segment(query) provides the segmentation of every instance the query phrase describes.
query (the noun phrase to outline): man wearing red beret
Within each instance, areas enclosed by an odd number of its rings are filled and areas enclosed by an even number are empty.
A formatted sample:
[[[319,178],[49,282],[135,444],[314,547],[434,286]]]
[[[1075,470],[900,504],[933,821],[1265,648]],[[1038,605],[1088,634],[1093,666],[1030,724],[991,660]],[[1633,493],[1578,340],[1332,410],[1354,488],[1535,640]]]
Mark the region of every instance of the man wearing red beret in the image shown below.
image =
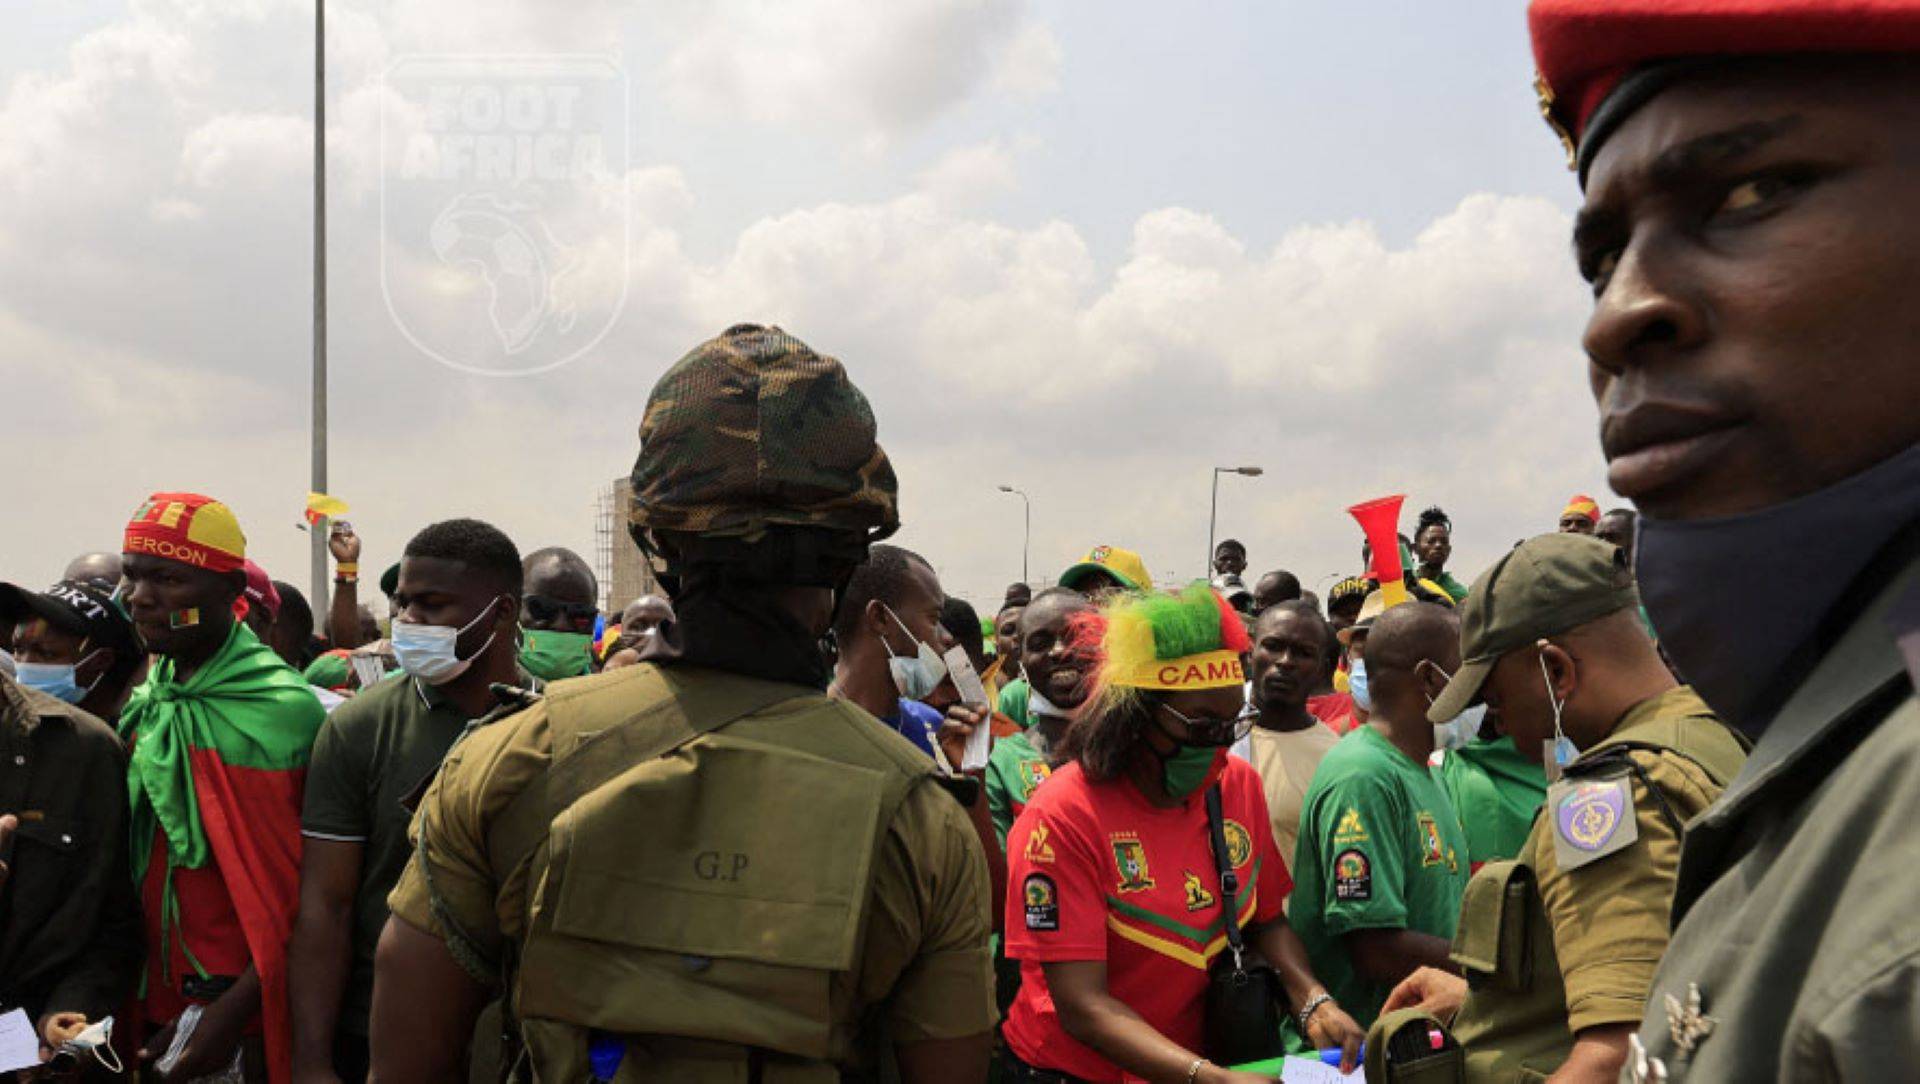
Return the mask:
[[[1920,857],[1920,702],[1920,330],[1920,0],[1535,0],[1530,13],[1542,109],[1568,149],[1586,195],[1573,241],[1596,301],[1584,340],[1612,487],[1641,512],[1635,563],[1646,609],[1679,670],[1716,713],[1756,741],[1743,773],[1688,827],[1672,909],[1676,930],[1658,973],[1628,1072],[1637,1080],[1896,1080],[1920,1066],[1920,911],[1912,903]]]

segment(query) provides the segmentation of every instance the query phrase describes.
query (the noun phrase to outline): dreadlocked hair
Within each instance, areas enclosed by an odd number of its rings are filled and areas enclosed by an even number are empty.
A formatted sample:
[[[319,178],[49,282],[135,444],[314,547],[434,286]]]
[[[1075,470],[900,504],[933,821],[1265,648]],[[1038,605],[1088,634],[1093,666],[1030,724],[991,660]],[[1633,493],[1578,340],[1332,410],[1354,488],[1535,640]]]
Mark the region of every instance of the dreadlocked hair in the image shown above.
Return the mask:
[[[1223,650],[1243,655],[1252,649],[1246,625],[1220,594],[1203,583],[1194,583],[1175,595],[1120,594],[1101,609],[1074,615],[1068,623],[1069,643],[1091,650],[1097,657],[1092,691],[1069,735],[1064,755],[1078,760],[1087,776],[1097,781],[1115,778],[1124,772],[1150,720],[1156,694],[1125,682],[1125,677],[1150,664]]]
[[[1428,528],[1436,525],[1445,527],[1451,533],[1452,525],[1450,518],[1438,505],[1427,508],[1421,512],[1418,518],[1415,534],[1416,538]]]

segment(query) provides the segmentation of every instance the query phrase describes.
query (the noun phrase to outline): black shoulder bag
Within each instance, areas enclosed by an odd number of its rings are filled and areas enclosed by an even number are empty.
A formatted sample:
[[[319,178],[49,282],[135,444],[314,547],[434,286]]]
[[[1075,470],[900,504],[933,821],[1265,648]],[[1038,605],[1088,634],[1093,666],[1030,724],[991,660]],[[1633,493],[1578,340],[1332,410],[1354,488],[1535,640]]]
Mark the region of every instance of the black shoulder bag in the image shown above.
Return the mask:
[[[1279,1009],[1281,990],[1277,973],[1253,950],[1245,946],[1237,917],[1239,883],[1230,860],[1224,832],[1221,795],[1217,783],[1205,793],[1211,848],[1219,878],[1228,951],[1216,958],[1210,970],[1205,1011],[1205,1056],[1217,1065],[1230,1066],[1280,1057],[1284,1052]]]

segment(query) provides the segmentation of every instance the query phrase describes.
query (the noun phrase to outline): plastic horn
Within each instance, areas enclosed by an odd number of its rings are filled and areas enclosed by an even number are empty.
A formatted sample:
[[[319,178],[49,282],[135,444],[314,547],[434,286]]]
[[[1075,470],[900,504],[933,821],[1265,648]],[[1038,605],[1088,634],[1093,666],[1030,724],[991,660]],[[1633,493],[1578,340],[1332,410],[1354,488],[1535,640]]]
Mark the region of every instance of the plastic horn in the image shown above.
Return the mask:
[[[1384,607],[1391,608],[1411,600],[1403,579],[1404,570],[1400,556],[1398,523],[1405,494],[1398,494],[1380,498],[1352,506],[1348,510],[1360,525],[1369,543],[1372,557],[1370,570],[1379,586]]]

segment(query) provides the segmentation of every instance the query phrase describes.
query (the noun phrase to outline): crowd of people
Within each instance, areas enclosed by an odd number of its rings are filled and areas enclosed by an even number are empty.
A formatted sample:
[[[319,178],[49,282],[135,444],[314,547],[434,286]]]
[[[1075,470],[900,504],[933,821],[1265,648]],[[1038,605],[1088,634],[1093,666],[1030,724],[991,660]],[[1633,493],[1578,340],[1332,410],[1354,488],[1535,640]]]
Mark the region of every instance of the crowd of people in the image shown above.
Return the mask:
[[[897,484],[871,409],[843,366],[777,328],[741,324],[694,348],[663,375],[645,407],[628,526],[664,589],[604,613],[592,568],[570,550],[521,546],[479,517],[420,525],[376,582],[388,620],[362,600],[360,534],[333,522],[331,597],[311,601],[255,564],[235,513],[205,493],[156,492],[47,589],[0,583],[0,1010],[25,1013],[42,1059],[20,1078],[257,1081],[1253,1082],[1304,1056],[1383,1081],[1895,1080],[1920,1072],[1920,929],[1910,905],[1920,798],[1920,373],[1908,286],[1920,246],[1920,5],[1898,0],[1866,14],[1804,0],[1726,7],[1535,0],[1542,111],[1566,144],[1587,197],[1574,240],[1597,301],[1585,340],[1613,487],[1638,506],[1607,511],[1581,494],[1465,583],[1451,569],[1454,522],[1431,506],[1402,535],[1393,506],[1363,505],[1354,573],[1316,596],[1258,546],[1220,542],[1209,581],[1156,585],[1140,553],[1099,539],[1052,584],[1012,584],[992,615],[948,595],[928,558],[883,541],[899,528]]]

